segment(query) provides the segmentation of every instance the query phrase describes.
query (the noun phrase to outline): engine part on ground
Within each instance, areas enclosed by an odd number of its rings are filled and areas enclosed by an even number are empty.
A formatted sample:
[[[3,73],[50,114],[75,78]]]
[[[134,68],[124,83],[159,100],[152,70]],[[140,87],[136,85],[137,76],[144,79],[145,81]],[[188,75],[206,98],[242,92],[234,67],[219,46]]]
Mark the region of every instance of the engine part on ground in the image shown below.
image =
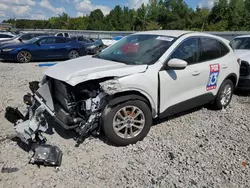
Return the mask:
[[[19,108],[13,108],[8,106],[7,108],[6,106],[5,114],[5,118],[10,122],[14,124],[16,124],[17,121],[21,119],[22,120],[24,120],[24,116],[23,115],[18,109]]]
[[[43,112],[45,111],[45,107],[42,105],[40,105],[35,111],[33,114],[32,110],[32,106],[29,111],[30,117],[30,119],[28,120],[19,122],[14,128],[15,132],[16,130],[17,135],[24,143],[28,144],[31,142],[44,142],[45,138],[43,137],[41,133],[46,131],[48,129],[48,125],[44,115]]]
[[[32,164],[47,166],[54,166],[56,167],[61,166],[62,156],[62,152],[57,146],[47,145],[42,145],[34,144],[31,146],[31,150],[29,152],[30,156],[30,160],[29,163]]]

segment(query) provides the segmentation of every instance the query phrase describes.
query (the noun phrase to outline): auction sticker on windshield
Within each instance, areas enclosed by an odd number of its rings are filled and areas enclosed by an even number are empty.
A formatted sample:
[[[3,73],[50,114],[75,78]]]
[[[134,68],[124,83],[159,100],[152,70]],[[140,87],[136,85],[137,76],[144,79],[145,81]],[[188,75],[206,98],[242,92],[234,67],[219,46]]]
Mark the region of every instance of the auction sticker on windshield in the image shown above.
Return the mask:
[[[213,90],[216,89],[217,85],[217,83],[220,71],[220,65],[218,64],[212,64],[211,66],[210,64],[210,69],[209,80],[207,86],[207,91]]]
[[[174,38],[170,37],[158,36],[156,39],[158,40],[169,41],[169,42],[173,41]]]

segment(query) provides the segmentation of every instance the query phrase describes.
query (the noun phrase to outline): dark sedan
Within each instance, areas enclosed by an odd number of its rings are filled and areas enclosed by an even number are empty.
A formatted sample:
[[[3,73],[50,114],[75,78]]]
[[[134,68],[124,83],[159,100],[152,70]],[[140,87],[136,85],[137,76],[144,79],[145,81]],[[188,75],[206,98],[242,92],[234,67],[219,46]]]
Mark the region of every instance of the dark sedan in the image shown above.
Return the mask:
[[[97,40],[93,42],[85,43],[87,50],[89,55],[93,55],[98,53],[100,52],[108,46],[106,46],[104,45],[102,41],[103,40],[98,39],[100,40]]]
[[[37,37],[30,40],[24,43],[14,44],[10,44],[4,45],[0,47],[0,58],[4,60],[13,61],[17,61],[21,63],[24,63],[29,62],[33,60],[50,60],[57,59],[55,60],[64,59],[71,59],[86,55],[87,51],[85,45],[82,43],[68,38],[52,36],[40,36],[42,37]]]

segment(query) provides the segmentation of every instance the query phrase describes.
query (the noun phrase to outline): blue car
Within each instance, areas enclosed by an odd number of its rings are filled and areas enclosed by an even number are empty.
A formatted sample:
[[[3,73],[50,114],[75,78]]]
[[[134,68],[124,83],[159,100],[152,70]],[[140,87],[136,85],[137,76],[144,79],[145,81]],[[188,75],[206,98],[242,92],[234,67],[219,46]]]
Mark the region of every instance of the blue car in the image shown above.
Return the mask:
[[[52,36],[42,36],[36,37],[31,39],[26,42],[17,44],[8,44],[0,46],[0,58],[4,60],[12,61],[16,61],[21,63],[25,63],[29,62],[33,60],[50,60],[57,59],[55,60],[64,59],[72,59],[81,56],[87,55],[87,50],[84,44],[75,40],[68,38]]]

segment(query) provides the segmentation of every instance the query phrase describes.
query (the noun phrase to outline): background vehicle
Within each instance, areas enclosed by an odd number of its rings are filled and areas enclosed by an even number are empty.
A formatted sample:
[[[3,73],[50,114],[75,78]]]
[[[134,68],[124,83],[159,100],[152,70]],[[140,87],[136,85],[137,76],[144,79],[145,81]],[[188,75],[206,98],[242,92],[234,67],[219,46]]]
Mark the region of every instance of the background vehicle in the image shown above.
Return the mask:
[[[250,90],[250,35],[242,35],[244,36],[239,36],[234,38],[230,43],[231,46],[234,50],[236,54],[241,60],[240,73],[240,77],[239,82],[237,86],[238,89],[245,89]]]
[[[75,37],[70,37],[74,40],[76,40],[80,42],[91,43],[96,41],[94,39],[90,39],[82,36],[77,36]]]
[[[86,49],[87,47],[88,54],[93,55],[98,53],[107,47],[108,46],[104,45],[101,39],[99,39],[93,42],[91,42],[85,43]]]
[[[63,37],[70,38],[70,34],[66,32],[58,32],[60,33],[56,33],[55,36]]]
[[[87,54],[87,51],[85,47],[82,43],[69,39],[63,37],[49,36],[40,36],[42,37],[37,37],[30,40],[24,43],[3,45],[0,49],[0,57],[5,60],[16,61],[23,63],[29,62],[32,60],[58,59],[71,59],[79,57]]]
[[[18,43],[22,43],[27,41],[35,37],[42,36],[50,35],[51,34],[41,33],[23,33],[18,35],[17,35],[14,37],[10,39],[6,40],[4,40],[0,41],[0,46],[6,44]]]
[[[16,36],[15,34],[8,32],[0,32],[0,41],[10,39]]]
[[[26,133],[31,125],[36,131],[40,124],[29,124],[36,119],[46,122],[40,114],[47,112],[65,129],[75,129],[79,134],[79,140],[93,132],[100,132],[101,128],[109,140],[116,145],[128,145],[143,139],[149,131],[152,124],[152,119],[158,117],[164,117],[202,105],[209,103],[213,104],[215,108],[220,109],[227,107],[230,102],[239,77],[239,64],[233,50],[223,38],[203,33],[184,31],[167,31],[159,30],[136,33],[128,36],[94,56],[87,56],[57,64],[47,69],[45,75],[40,84],[40,88],[34,92],[34,99],[38,105],[33,108],[29,108],[31,113],[37,115],[30,116],[30,120],[25,121],[15,126],[15,129],[25,143],[31,135]]]

